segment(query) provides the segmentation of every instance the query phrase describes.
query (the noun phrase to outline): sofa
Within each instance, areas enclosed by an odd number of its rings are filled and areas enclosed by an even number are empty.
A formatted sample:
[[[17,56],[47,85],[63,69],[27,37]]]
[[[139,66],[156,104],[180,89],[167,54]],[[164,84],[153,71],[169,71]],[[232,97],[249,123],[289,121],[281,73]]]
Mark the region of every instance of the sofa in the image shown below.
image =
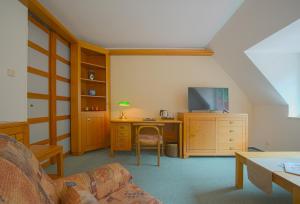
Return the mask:
[[[146,192],[136,185],[132,183],[132,175],[123,167],[117,163],[112,163],[90,171],[80,173],[66,177],[53,180],[47,175],[31,151],[21,143],[10,137],[4,135],[0,135],[0,203],[11,204],[57,204],[61,203],[70,204],[75,204],[79,203],[84,204],[151,204],[161,204],[161,202]]]

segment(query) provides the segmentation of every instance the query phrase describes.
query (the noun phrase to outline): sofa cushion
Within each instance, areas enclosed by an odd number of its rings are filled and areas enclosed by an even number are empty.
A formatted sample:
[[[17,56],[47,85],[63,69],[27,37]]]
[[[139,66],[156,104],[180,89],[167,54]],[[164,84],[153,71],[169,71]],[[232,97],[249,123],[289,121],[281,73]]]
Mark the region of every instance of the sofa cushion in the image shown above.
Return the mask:
[[[64,187],[62,193],[62,200],[61,198],[62,204],[98,204],[98,202],[97,200],[89,191],[82,187],[78,185],[74,182],[66,182],[64,185]]]
[[[83,173],[76,174],[71,176],[59,179],[55,181],[58,191],[61,191],[65,182],[69,181],[73,181],[84,189],[89,190],[98,200],[105,197],[109,194],[114,192],[129,183],[132,178],[131,174],[123,167],[117,163],[112,163],[101,167],[94,170]]]
[[[147,193],[137,186],[133,184],[128,184],[116,192],[115,192],[100,200],[99,203],[104,204],[162,204],[162,202],[158,200],[154,197]]]
[[[39,163],[30,150],[21,143],[18,142],[14,139],[8,136],[0,135],[0,181],[0,201],[4,200],[4,203],[35,203],[47,204],[58,203],[58,197],[56,193],[53,181],[51,180],[41,167]],[[15,199],[20,199],[19,202]],[[40,201],[38,202],[32,202],[34,201]]]

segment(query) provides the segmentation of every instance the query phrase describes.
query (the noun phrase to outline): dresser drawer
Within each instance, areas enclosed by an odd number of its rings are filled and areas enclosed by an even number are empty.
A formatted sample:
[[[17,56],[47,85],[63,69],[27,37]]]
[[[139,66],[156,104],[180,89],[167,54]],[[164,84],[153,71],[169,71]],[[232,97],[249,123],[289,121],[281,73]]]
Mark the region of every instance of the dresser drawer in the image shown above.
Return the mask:
[[[230,142],[226,143],[218,143],[218,149],[219,151],[228,150],[237,150],[241,151],[243,148],[243,143],[239,142]]]
[[[242,120],[239,118],[240,119],[236,118],[232,118],[228,119],[218,119],[217,122],[218,126],[228,126],[233,127],[238,126],[240,127],[244,125],[244,120]]]

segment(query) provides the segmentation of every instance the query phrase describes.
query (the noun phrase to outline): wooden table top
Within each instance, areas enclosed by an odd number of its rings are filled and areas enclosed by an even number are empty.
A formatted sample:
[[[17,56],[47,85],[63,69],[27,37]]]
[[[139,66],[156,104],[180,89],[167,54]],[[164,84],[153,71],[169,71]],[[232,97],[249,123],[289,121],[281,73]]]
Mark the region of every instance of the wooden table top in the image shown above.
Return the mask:
[[[172,120],[155,119],[154,121],[147,121],[146,119],[146,121],[141,118],[132,118],[124,119],[120,119],[116,118],[118,119],[113,119],[109,122],[115,123],[113,122],[120,123],[179,123],[179,124],[183,122],[181,121],[176,119]]]
[[[296,158],[294,157],[300,158],[300,152],[237,152],[236,154],[246,159],[246,160],[250,158],[288,158],[286,157]],[[274,171],[272,173],[277,175],[289,182],[299,187],[300,187],[300,176],[284,172],[285,171]]]

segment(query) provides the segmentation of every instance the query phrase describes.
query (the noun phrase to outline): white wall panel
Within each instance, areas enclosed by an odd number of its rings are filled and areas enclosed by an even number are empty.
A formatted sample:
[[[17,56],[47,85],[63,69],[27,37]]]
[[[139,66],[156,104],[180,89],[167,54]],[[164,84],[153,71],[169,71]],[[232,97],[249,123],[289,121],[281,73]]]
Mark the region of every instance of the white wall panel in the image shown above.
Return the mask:
[[[70,60],[70,48],[60,41],[58,40],[57,39],[56,50],[57,55],[58,55],[68,60]]]
[[[58,112],[56,112],[58,116],[65,115],[70,115],[70,102],[68,101],[59,101],[59,99],[56,103],[56,111]]]
[[[47,33],[41,29],[33,23],[30,21],[28,21],[28,39],[33,42],[37,44],[47,50],[49,50],[49,37],[48,33]]]
[[[44,77],[39,76],[34,74],[28,73],[28,88],[27,86],[28,92],[30,92],[44,94],[48,94],[48,88],[49,84],[48,83],[48,79]]]
[[[70,121],[68,118],[67,120],[63,120],[57,121],[57,136],[63,135],[69,133],[70,133]]]
[[[48,72],[49,68],[48,70],[49,65],[48,56],[44,54],[29,47],[28,50],[28,66],[30,66],[39,69],[43,71]]]
[[[30,130],[30,143],[34,143],[42,140],[49,139],[49,123],[47,122],[42,123],[32,124],[29,126]]]
[[[56,83],[56,92],[58,96],[70,96],[70,84],[68,83],[57,80]]]
[[[70,151],[70,138],[67,138],[58,142],[60,146],[61,144],[63,147],[63,152],[65,153]]]
[[[56,60],[56,69],[57,75],[64,77],[68,79],[70,79],[70,66],[66,64],[61,62],[62,61]]]
[[[28,118],[44,117],[48,117],[48,116],[49,110],[48,112],[49,107],[48,100],[32,99],[28,99],[27,106],[28,104]]]

